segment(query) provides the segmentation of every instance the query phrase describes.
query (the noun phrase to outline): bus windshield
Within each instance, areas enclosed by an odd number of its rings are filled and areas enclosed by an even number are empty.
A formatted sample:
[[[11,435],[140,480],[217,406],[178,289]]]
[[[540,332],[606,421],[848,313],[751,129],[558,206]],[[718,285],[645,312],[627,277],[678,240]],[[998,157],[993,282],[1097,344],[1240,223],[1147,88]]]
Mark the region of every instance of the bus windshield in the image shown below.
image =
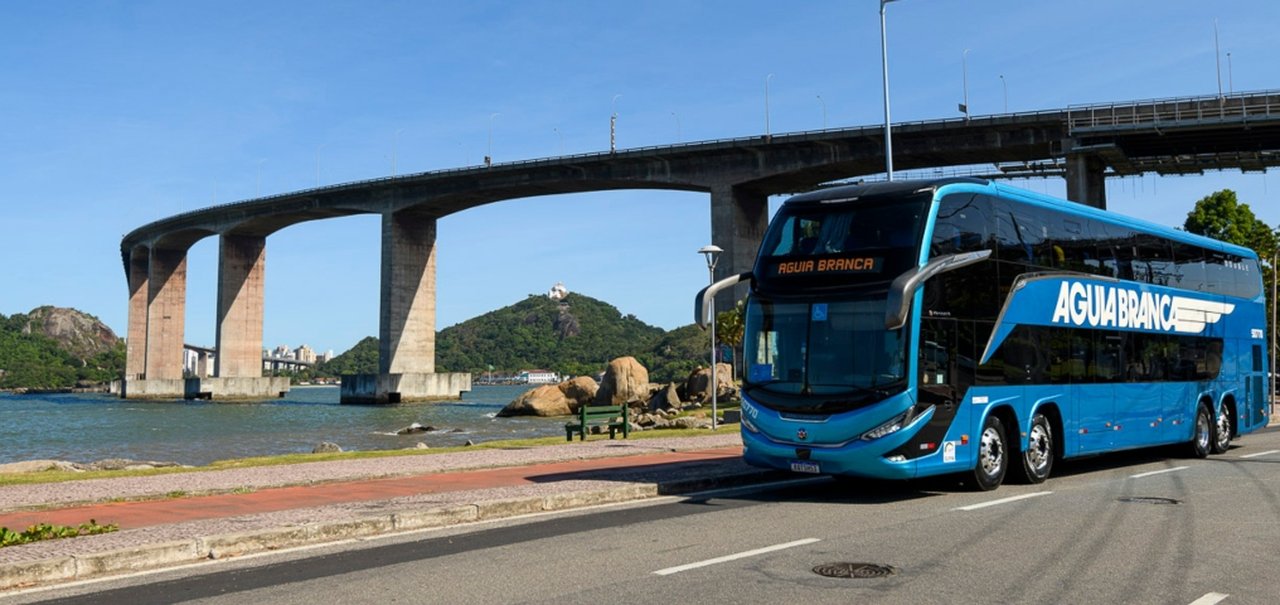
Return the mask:
[[[830,413],[851,409],[883,399],[905,388],[905,341],[900,330],[885,330],[885,300],[880,297],[845,301],[786,303],[752,298],[748,305],[744,340],[747,374],[744,388],[763,403],[775,408]],[[767,394],[782,395],[776,400]]]

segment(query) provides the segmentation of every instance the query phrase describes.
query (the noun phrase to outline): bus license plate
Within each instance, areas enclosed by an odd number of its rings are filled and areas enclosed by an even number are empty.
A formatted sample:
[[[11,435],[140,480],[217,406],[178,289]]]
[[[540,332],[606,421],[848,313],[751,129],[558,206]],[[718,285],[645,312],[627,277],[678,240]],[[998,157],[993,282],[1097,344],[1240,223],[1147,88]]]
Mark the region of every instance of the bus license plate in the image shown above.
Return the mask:
[[[790,464],[791,471],[796,472],[812,474],[820,474],[820,471],[818,463],[798,461],[792,461]]]

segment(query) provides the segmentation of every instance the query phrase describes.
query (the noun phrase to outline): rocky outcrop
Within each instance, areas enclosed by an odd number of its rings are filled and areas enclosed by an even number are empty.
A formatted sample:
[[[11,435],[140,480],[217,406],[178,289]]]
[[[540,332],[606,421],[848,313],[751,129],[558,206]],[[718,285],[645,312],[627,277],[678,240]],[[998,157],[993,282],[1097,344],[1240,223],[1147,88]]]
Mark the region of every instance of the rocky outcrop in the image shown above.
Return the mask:
[[[407,426],[396,431],[396,435],[405,435],[428,432],[432,432],[438,430],[433,426],[425,426],[415,422]]]
[[[569,400],[557,385],[543,385],[525,392],[502,409],[496,416],[500,417],[527,416],[564,416],[572,413]]]
[[[23,328],[23,333],[43,335],[57,342],[59,346],[80,360],[87,360],[100,353],[112,350],[116,345],[119,339],[112,330],[95,317],[73,309],[48,306],[43,306],[32,310],[27,316],[29,321]]]
[[[650,392],[648,370],[633,357],[622,357],[613,360],[609,363],[599,389],[596,394],[595,403],[599,405],[616,405],[629,404],[636,402],[647,405]]]
[[[670,383],[666,385],[660,385],[650,398],[648,404],[649,411],[681,410],[683,407],[683,402],[680,395],[678,386],[674,383]]]
[[[312,450],[312,454],[321,453],[340,453],[344,450],[337,444],[332,442],[322,442]]]
[[[580,376],[561,383],[558,387],[569,401],[571,413],[576,413],[579,408],[584,405],[590,405],[594,400],[599,389],[599,384],[590,376]]]
[[[689,375],[685,385],[685,396],[688,401],[709,402],[711,398],[709,386],[710,382],[710,368],[700,368]],[[721,401],[737,400],[738,394],[738,389],[733,379],[733,369],[730,364],[718,363],[716,371],[716,380],[718,384],[717,393],[717,399]]]

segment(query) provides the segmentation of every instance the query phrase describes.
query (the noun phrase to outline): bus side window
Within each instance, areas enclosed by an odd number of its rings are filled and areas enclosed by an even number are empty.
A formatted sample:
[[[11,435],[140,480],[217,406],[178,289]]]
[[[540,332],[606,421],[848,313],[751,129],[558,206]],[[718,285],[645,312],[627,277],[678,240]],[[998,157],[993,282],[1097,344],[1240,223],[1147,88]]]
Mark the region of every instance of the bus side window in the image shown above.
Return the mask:
[[[1194,245],[1178,243],[1173,243],[1173,260],[1176,265],[1174,270],[1175,274],[1174,280],[1171,285],[1195,291],[1206,291],[1205,279],[1204,250]]]

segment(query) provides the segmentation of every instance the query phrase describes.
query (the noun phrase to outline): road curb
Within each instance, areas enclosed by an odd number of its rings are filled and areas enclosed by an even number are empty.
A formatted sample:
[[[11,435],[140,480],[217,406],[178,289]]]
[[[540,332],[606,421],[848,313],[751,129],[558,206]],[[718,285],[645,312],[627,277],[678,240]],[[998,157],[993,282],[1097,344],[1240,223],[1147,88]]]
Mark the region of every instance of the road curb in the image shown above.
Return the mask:
[[[354,517],[339,521],[213,535],[119,550],[0,564],[0,591],[108,576],[114,574],[158,569],[179,565],[297,547],[315,545],[516,516],[632,501],[714,488],[739,486],[777,478],[777,472],[752,470],[728,475],[652,483],[640,483],[593,490],[582,490],[544,496],[485,500],[470,504],[424,509],[405,509],[383,514]]]

